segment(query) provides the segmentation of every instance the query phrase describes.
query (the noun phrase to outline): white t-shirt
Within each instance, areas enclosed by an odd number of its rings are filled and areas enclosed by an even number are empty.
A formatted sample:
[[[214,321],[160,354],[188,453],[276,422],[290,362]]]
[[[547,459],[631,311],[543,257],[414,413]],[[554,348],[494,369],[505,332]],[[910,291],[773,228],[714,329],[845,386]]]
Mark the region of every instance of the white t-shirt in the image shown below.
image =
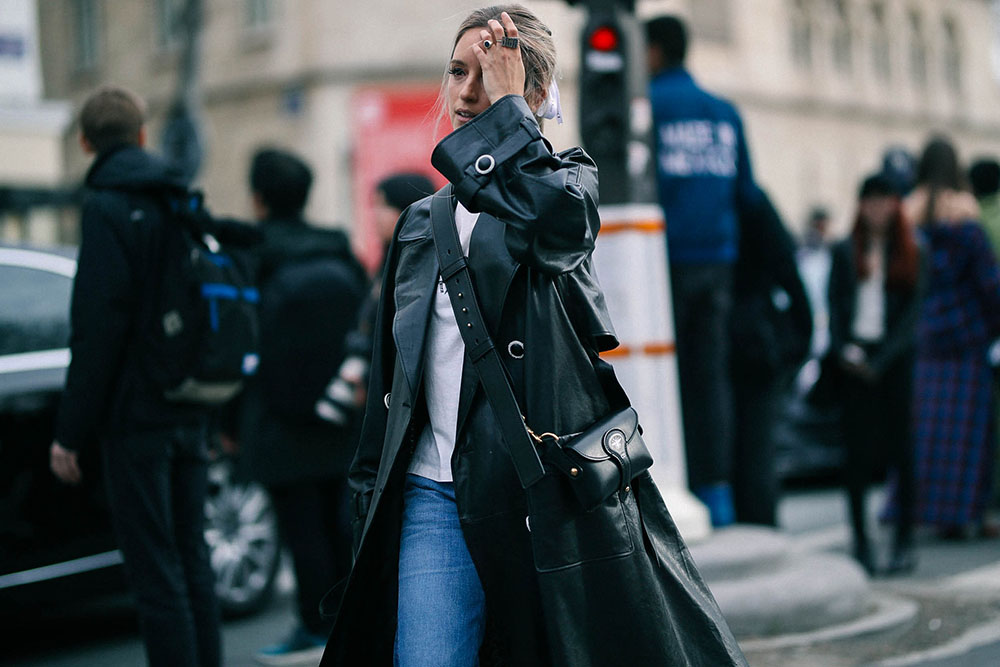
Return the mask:
[[[852,333],[855,339],[866,342],[877,342],[883,339],[885,332],[885,288],[884,243],[875,243],[871,251],[873,259],[873,269],[869,277],[859,282],[857,290],[855,316],[852,325]]]
[[[439,276],[424,349],[424,392],[429,415],[429,421],[419,438],[408,472],[440,482],[452,482],[451,457],[456,443],[458,413],[464,357],[464,345],[445,284]],[[468,255],[471,236],[479,214],[470,213],[459,203],[454,214],[463,253]]]

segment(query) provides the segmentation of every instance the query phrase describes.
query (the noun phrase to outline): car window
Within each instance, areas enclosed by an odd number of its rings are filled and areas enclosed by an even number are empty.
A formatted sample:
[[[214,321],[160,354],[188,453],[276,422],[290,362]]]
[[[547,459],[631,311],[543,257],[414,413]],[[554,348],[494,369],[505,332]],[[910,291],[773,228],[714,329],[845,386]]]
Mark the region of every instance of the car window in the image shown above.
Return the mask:
[[[0,355],[4,355],[63,348],[69,345],[69,306],[72,288],[72,278],[43,270],[0,264]]]

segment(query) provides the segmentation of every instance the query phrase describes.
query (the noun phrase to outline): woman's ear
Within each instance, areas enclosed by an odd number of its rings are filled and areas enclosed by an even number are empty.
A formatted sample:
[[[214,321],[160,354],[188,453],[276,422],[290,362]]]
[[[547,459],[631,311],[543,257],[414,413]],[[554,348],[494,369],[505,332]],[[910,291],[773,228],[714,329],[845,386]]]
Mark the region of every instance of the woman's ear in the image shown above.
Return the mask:
[[[546,101],[548,96],[548,91],[544,89],[540,89],[536,88],[529,92],[525,97],[526,102],[533,113],[537,115],[540,109],[542,108]]]

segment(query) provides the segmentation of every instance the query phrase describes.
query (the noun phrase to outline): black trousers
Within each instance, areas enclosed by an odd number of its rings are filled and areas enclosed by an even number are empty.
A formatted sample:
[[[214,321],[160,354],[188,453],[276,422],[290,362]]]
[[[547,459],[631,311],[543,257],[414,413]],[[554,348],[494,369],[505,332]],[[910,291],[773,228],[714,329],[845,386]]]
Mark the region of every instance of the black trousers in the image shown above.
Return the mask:
[[[724,264],[671,265],[671,276],[682,415],[689,484],[692,489],[709,484],[730,481],[733,434],[733,406],[731,394],[729,355],[729,321],[732,304],[731,288],[732,266]]]
[[[856,544],[862,543],[867,537],[865,522],[865,501],[868,488],[877,467],[887,464],[896,470],[898,512],[895,538],[897,546],[912,542],[914,520],[915,482],[912,404],[914,359],[911,355],[905,355],[889,367],[876,382],[869,382],[844,373],[842,388],[843,406],[843,430],[845,438],[845,454],[844,482],[848,497],[853,531]],[[866,345],[870,357],[875,349]]]
[[[732,386],[735,406],[734,411],[735,422],[734,457],[732,480],[733,499],[737,522],[773,526],[777,524],[776,509],[781,487],[776,472],[776,449],[774,434],[780,391],[777,381],[734,372]]]
[[[349,510],[350,494],[344,477],[324,479],[309,479],[286,485],[269,487],[284,542],[291,552],[297,581],[297,598],[300,620],[310,633],[327,636],[332,627],[332,619],[322,619],[319,609],[321,599],[336,583],[347,577],[350,571],[352,554],[351,514]]]
[[[102,448],[105,479],[116,537],[124,558],[126,573],[136,598],[141,631],[150,665],[168,667],[218,667],[221,663],[220,617],[207,545],[204,538],[205,503],[207,490],[207,454],[204,426],[189,426],[106,439]]]

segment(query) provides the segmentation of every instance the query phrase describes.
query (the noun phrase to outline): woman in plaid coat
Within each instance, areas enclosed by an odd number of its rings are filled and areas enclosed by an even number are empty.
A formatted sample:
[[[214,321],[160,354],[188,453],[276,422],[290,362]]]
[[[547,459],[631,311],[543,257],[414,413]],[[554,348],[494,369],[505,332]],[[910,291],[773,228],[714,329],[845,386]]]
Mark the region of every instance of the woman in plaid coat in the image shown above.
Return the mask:
[[[962,537],[971,530],[984,531],[984,512],[989,498],[996,441],[992,416],[993,386],[987,355],[990,342],[1000,335],[1000,270],[983,229],[976,221],[979,209],[971,195],[960,190],[961,175],[955,150],[946,139],[933,139],[925,148],[918,171],[918,186],[906,203],[911,218],[922,230],[929,262],[928,284],[919,325],[914,402],[916,460],[917,520],[937,527],[943,537]]]

